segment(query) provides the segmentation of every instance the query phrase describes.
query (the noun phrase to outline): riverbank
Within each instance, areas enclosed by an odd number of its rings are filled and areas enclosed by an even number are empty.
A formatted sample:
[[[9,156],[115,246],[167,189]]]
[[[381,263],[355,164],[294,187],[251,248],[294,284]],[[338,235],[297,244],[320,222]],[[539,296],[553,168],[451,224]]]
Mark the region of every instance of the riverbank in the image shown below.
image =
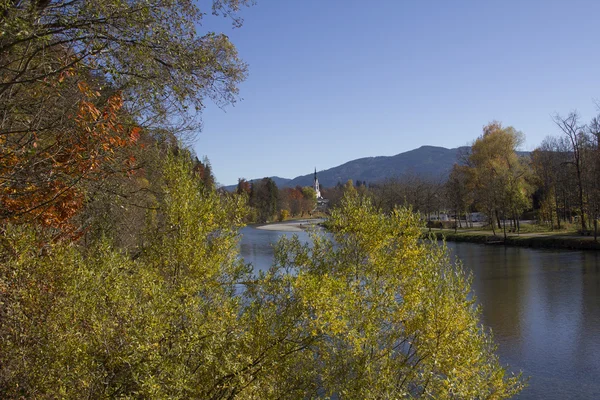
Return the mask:
[[[313,219],[308,219],[288,221],[272,223],[254,226],[256,229],[265,230],[287,232],[300,232],[305,230],[317,226],[325,220],[318,218],[311,218]]]
[[[511,234],[504,238],[503,234],[494,236],[492,232],[482,231],[460,231],[455,233],[454,230],[432,230],[431,232],[427,231],[425,234],[431,234],[440,241],[443,237],[446,241],[476,243],[483,244],[512,246],[536,248],[559,249],[584,250],[600,250],[600,243],[595,241],[593,237],[562,233],[533,233]]]
[[[493,235],[492,231],[478,230],[467,230],[455,232],[449,229],[435,229],[431,231],[424,231],[424,235],[433,235],[436,239],[440,240],[444,239],[450,242],[462,242],[493,245],[499,245],[520,247],[554,249],[585,250],[600,250],[600,242],[595,242],[593,236],[583,236],[572,233],[533,232],[517,234],[513,233],[508,234],[505,240],[503,235]],[[262,230],[285,232],[301,232],[319,225],[323,224],[324,219],[318,218],[296,220],[256,225],[252,226],[257,229]]]

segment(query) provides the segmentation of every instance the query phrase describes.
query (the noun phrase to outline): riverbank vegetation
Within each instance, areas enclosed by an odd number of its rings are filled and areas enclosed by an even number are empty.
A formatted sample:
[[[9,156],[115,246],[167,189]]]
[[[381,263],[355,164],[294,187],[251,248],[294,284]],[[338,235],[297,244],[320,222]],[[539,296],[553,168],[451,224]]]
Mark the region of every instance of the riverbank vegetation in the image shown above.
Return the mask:
[[[273,268],[258,274],[238,256],[238,234],[252,208],[259,219],[270,219],[289,207],[291,214],[307,212],[315,205],[314,191],[300,188],[280,191],[266,179],[248,193],[229,194],[217,190],[208,160],[200,161],[185,145],[200,123],[200,113],[207,99],[222,104],[233,102],[247,68],[225,35],[196,33],[207,13],[188,0],[74,1],[11,1],[0,3],[0,204],[0,394],[2,398],[199,398],[203,399],[349,397],[503,398],[518,392],[523,385],[519,377],[508,376],[497,360],[491,336],[479,324],[477,308],[469,297],[469,277],[447,255],[443,247],[419,240],[418,217],[403,208],[385,216],[376,212],[369,201],[350,190],[330,219],[339,247],[324,237],[315,236],[312,248],[292,240],[280,242]],[[249,0],[214,0],[210,12],[231,17],[235,26],[242,24],[235,12]]]
[[[300,218],[311,217],[317,215],[317,203],[316,192],[312,187],[278,188],[275,182],[270,178],[266,177],[261,180],[249,182],[244,179],[239,179],[236,191],[237,194],[247,196],[249,208],[249,213],[246,219],[248,223],[263,223],[277,221],[284,221],[291,218]]]
[[[422,215],[429,227],[438,228],[490,230],[492,235],[500,235],[506,238],[512,233],[538,232],[576,234],[583,236],[593,236],[597,241],[600,197],[600,184],[598,180],[600,164],[600,130],[597,116],[585,125],[575,111],[564,117],[556,114],[554,118],[560,136],[549,136],[531,154],[518,151],[524,139],[524,134],[511,127],[506,127],[495,121],[485,126],[481,135],[461,155],[447,177],[436,178],[419,176],[409,174],[372,183],[347,181],[346,185],[339,184],[333,188],[323,188],[323,192],[334,206],[339,200],[345,186],[352,185],[363,194],[370,197],[375,205],[384,212],[389,212],[398,205],[409,206]]]

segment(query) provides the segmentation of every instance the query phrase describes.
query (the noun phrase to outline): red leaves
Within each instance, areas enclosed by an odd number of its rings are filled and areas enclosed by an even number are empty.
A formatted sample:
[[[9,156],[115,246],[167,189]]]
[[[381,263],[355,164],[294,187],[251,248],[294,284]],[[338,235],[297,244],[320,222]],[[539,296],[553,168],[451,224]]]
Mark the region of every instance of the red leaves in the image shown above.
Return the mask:
[[[141,129],[138,127],[133,127],[130,132],[129,138],[131,143],[135,143],[139,140],[140,136]]]
[[[120,92],[102,100],[100,92],[95,91],[83,80],[76,84],[80,95],[75,114],[71,119],[72,123],[67,123],[51,131],[46,131],[38,137],[35,133],[31,134],[30,146],[23,147],[6,140],[0,140],[0,157],[3,161],[0,166],[0,223],[10,222],[14,223],[33,222],[45,227],[55,228],[73,237],[77,229],[71,221],[84,206],[82,183],[86,181],[98,181],[117,171],[130,175],[137,163],[130,149],[137,145],[142,129],[136,126],[128,127],[130,118],[123,110],[123,101]],[[60,83],[70,76],[68,72],[59,78]]]

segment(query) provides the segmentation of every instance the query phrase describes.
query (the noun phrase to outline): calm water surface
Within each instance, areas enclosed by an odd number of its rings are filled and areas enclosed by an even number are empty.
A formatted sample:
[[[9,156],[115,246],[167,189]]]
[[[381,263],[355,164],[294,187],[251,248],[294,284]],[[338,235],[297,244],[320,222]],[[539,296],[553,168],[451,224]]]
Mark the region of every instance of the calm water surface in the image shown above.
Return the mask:
[[[493,329],[501,362],[509,365],[513,371],[523,371],[524,375],[530,377],[529,386],[517,398],[522,399],[600,399],[600,254],[596,252],[558,251],[512,248],[464,243],[448,243],[450,250],[461,259],[466,269],[474,271],[473,290],[483,308],[482,320],[485,325]],[[292,236],[291,233],[261,230],[248,227],[242,230],[241,252],[246,261],[261,269],[268,268],[272,261],[272,244],[282,235]],[[300,239],[308,240],[307,233],[299,232]]]

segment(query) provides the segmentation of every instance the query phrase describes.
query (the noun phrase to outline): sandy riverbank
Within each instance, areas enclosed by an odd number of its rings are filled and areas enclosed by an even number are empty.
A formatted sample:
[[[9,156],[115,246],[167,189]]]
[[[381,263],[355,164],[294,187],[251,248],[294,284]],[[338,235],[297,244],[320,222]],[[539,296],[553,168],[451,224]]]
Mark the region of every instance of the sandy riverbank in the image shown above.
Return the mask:
[[[254,227],[257,229],[275,231],[290,232],[298,232],[302,231],[319,223],[323,221],[322,219],[308,219],[304,220],[299,220],[283,222],[273,223],[258,226]]]

